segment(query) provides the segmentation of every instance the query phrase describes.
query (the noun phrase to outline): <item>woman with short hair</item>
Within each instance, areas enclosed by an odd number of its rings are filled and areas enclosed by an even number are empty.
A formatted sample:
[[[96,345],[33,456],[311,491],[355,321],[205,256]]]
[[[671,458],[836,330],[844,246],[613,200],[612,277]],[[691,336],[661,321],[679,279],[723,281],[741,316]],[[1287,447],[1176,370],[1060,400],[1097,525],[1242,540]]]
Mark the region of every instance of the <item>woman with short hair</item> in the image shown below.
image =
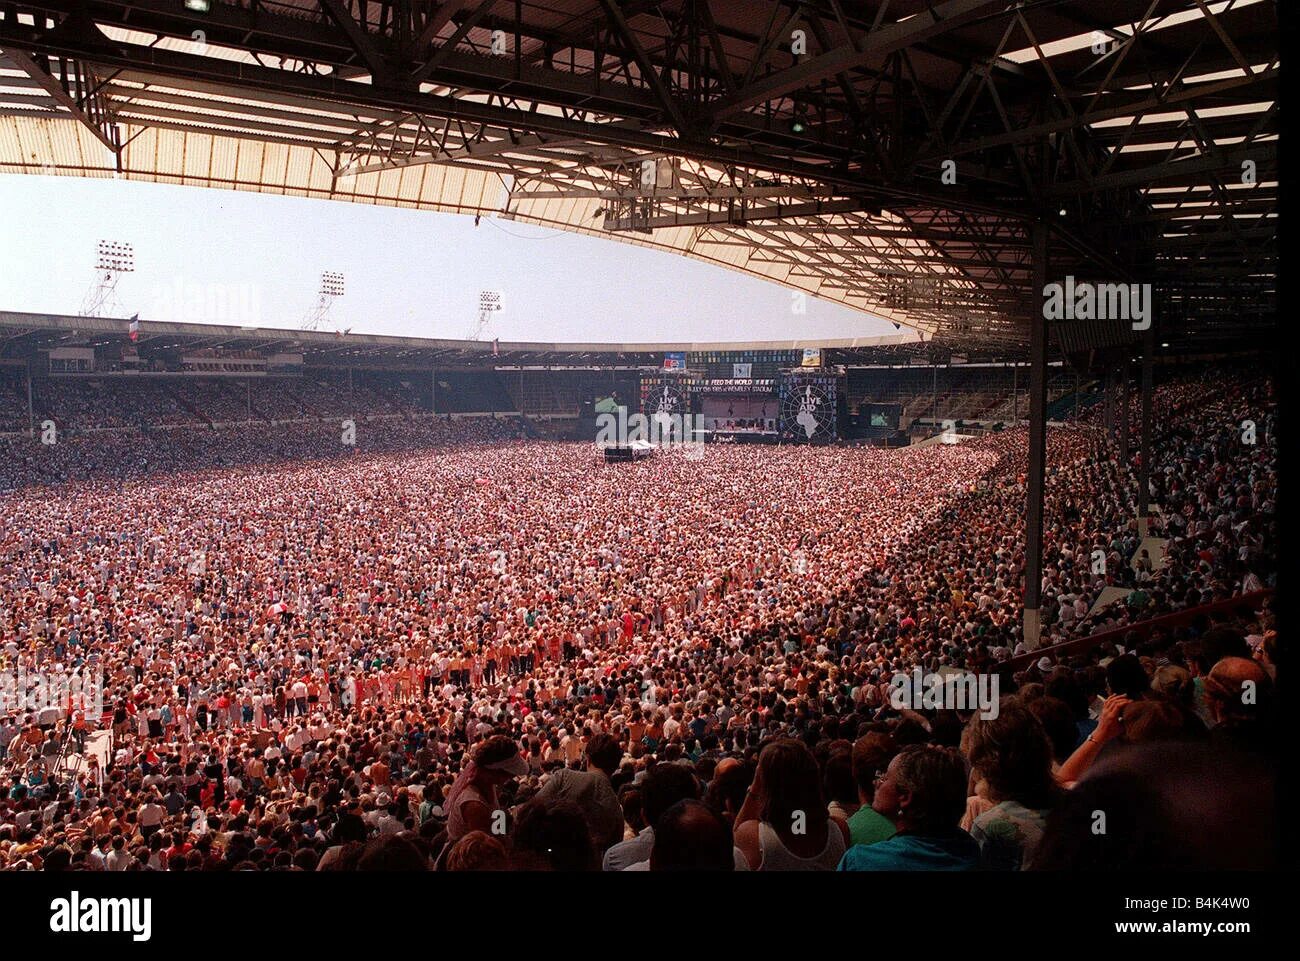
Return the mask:
[[[967,777],[965,765],[958,750],[926,744],[912,744],[902,748],[879,779],[873,797],[873,809],[894,821],[897,830],[892,838],[869,845],[855,845],[847,851],[839,865],[841,871],[913,870],[946,871],[971,871],[980,867],[980,845],[958,825],[965,806]]]

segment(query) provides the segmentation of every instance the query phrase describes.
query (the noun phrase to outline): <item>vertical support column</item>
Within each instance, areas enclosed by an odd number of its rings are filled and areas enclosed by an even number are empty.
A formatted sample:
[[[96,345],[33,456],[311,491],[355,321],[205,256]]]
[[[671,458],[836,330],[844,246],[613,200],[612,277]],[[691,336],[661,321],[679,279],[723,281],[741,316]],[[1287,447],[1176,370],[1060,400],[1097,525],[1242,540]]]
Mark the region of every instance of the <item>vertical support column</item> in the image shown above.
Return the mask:
[[[933,365],[932,370],[932,428],[938,428],[937,405],[937,365]],[[931,363],[935,364],[932,358]]]
[[[1042,572],[1042,543],[1046,454],[1046,401],[1047,321],[1041,311],[1041,296],[1047,282],[1048,228],[1046,221],[1038,220],[1032,227],[1033,314],[1030,318],[1029,377],[1028,401],[1029,435],[1026,520],[1026,554],[1024,596],[1024,639],[1027,649],[1032,650],[1039,646],[1041,630],[1040,603]]]
[[[1103,424],[1106,437],[1108,441],[1113,438],[1115,422],[1114,387],[1114,372],[1112,368],[1107,367],[1104,375],[1103,390]]]
[[[1118,370],[1119,426],[1119,441],[1121,458],[1126,470],[1130,462],[1130,424],[1129,401],[1130,397],[1129,380],[1129,364],[1126,360]]]
[[[1018,424],[1019,407],[1018,406],[1018,363],[1012,362],[1013,372],[1013,426]]]
[[[1154,332],[1150,326],[1144,333],[1141,378],[1141,397],[1140,450],[1138,512],[1138,532],[1140,537],[1147,536],[1149,524],[1149,492],[1151,452]]]

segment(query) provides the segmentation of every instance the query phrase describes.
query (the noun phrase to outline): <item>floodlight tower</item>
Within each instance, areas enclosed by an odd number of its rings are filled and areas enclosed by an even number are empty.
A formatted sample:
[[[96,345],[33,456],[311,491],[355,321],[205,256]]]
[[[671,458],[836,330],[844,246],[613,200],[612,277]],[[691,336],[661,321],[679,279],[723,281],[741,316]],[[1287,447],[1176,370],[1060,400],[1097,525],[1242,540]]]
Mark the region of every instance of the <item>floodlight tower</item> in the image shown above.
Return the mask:
[[[490,339],[492,315],[502,310],[502,300],[500,291],[485,290],[480,293],[478,318],[476,327],[469,337],[470,340],[478,341]]]
[[[96,278],[83,301],[81,315],[90,317],[121,316],[123,312],[116,291],[121,274],[134,272],[134,253],[131,243],[100,240],[98,244],[95,269]]]
[[[341,272],[333,271],[323,271],[321,275],[321,282],[316,305],[311,309],[303,322],[301,329],[306,330],[319,330],[327,319],[334,300],[344,295],[344,277]]]

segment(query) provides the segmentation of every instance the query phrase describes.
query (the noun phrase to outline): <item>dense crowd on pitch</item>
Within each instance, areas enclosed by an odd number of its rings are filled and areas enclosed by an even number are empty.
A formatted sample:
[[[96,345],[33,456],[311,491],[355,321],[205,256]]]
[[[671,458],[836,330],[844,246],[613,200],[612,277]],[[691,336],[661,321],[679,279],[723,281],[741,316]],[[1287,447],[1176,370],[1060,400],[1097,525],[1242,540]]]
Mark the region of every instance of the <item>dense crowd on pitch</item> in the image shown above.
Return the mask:
[[[52,443],[25,437],[0,438],[0,492],[31,486],[57,485],[73,481],[103,483],[206,470],[395,452],[523,439],[527,433],[518,418],[486,416],[453,419],[445,415],[410,419],[352,420],[350,431],[343,421],[239,425],[219,429],[131,428],[115,431],[54,434]]]
[[[1019,648],[1026,435],[1014,430],[967,443],[902,450],[711,447],[699,458],[671,451],[648,463],[603,468],[590,446],[541,443],[452,444],[420,452],[361,451],[315,459],[146,476],[132,483],[12,484],[0,546],[0,624],[5,668],[104,676],[111,764],[61,772],[63,737],[95,757],[97,718],[12,716],[0,728],[9,790],[0,804],[0,860],[8,870],[569,869],[945,870],[1074,867],[1262,867],[1274,856],[1278,640],[1271,613],[1233,609],[1062,659],[1044,658],[1002,680],[997,714],[892,704],[890,679],[910,670],[988,672]],[[1273,409],[1265,383],[1239,378],[1169,384],[1158,391],[1152,534],[1169,540],[1164,567],[1139,562],[1135,476],[1094,423],[1050,430],[1043,601],[1047,644],[1272,585],[1277,558],[1270,523],[1276,481]],[[1105,586],[1120,588],[1118,601],[1092,612]],[[1257,423],[1256,444],[1242,441],[1241,421]],[[1097,833],[1094,811],[1108,811],[1108,830]]]

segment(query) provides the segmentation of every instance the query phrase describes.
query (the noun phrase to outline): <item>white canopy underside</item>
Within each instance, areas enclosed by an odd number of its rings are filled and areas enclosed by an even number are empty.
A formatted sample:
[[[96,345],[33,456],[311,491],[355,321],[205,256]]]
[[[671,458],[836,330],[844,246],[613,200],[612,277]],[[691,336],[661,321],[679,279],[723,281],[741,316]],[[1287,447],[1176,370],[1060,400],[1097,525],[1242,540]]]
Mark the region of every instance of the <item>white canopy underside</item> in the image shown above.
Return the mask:
[[[897,323],[918,332],[932,329],[924,319],[868,301],[866,294],[846,288],[844,276],[890,269],[890,250],[882,249],[877,257],[845,234],[843,254],[827,253],[825,237],[814,252],[801,257],[797,223],[756,231],[737,224],[659,227],[649,232],[612,231],[601,228],[604,201],[597,196],[548,199],[512,196],[513,177],[507,172],[469,168],[450,162],[427,162],[336,178],[333,150],[186,130],[122,124],[122,169],[117,171],[112,153],[82,124],[69,116],[0,116],[0,172],[120,179],[237,190],[502,218],[668,251],[748,274]],[[855,221],[835,214],[818,216],[818,224],[851,226]],[[914,251],[927,248],[922,241],[892,240],[895,250],[901,241]],[[574,168],[572,182],[582,182],[582,169]],[[593,170],[590,182],[597,183],[602,175]]]

